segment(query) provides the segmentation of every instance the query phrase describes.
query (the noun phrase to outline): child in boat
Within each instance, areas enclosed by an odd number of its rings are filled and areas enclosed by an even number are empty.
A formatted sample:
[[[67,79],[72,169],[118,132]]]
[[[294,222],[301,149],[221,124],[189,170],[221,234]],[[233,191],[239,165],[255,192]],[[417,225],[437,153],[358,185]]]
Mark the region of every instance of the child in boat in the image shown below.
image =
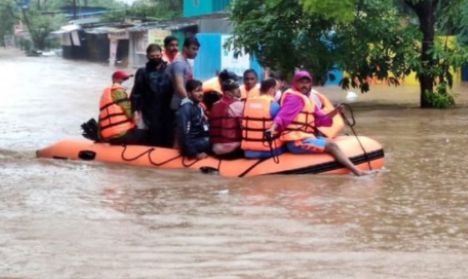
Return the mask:
[[[200,103],[202,101],[203,97],[202,83],[197,80],[190,80],[186,82],[186,90],[188,94],[188,99],[183,100],[177,112],[177,129],[178,141],[183,155],[190,158],[203,159],[207,157],[207,153],[210,149],[208,134],[208,122]]]

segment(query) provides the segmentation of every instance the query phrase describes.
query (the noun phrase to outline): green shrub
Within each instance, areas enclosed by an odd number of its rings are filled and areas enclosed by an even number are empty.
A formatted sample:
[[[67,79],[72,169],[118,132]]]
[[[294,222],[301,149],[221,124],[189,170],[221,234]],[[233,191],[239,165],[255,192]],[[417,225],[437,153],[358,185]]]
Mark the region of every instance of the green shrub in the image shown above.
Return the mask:
[[[453,107],[455,104],[454,95],[449,92],[449,88],[447,84],[447,83],[444,82],[437,85],[434,92],[429,92],[431,91],[426,90],[424,94],[427,99],[432,105],[432,107],[442,109]]]
[[[20,48],[26,52],[30,52],[32,50],[33,46],[31,40],[30,40],[20,37],[18,41]]]

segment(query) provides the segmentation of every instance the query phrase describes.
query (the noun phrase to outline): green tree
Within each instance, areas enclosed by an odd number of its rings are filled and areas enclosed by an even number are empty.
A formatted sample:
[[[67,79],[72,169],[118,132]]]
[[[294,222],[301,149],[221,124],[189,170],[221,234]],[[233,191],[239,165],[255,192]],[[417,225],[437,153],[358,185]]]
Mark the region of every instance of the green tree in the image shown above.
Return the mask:
[[[31,37],[34,47],[40,50],[44,50],[50,46],[50,42],[49,35],[52,31],[57,30],[65,21],[63,17],[59,15],[47,15],[40,11],[34,10],[29,10],[27,11],[23,10],[23,19],[27,27]]]
[[[19,19],[15,13],[15,5],[13,1],[9,0],[5,0],[0,2],[0,18],[2,19],[2,23],[0,25],[0,46],[5,46],[4,37],[7,35],[12,35],[13,33],[13,28],[18,19]]]
[[[56,1],[38,0],[32,0],[28,6],[24,6],[21,0],[14,0],[13,2],[19,11],[15,16],[23,21],[27,28],[32,40],[33,47],[42,50],[48,47],[50,42],[48,39],[50,32],[59,28],[65,21],[64,17],[57,13],[53,4],[57,3]]]
[[[343,80],[343,87],[359,87],[364,92],[369,90],[368,77],[385,78],[394,85],[399,85],[398,79],[412,71],[416,71],[421,81],[421,107],[440,106],[434,101],[433,86],[436,81],[446,86],[451,84],[450,67],[459,66],[466,58],[466,52],[456,45],[448,47],[446,43],[434,41],[434,26],[458,26],[463,19],[450,21],[450,24],[441,22],[437,25],[435,19],[458,9],[438,4],[436,11],[420,11],[425,3],[439,1],[397,0],[348,0],[334,1],[312,0],[293,0],[241,1],[233,1],[231,15],[234,25],[233,47],[238,51],[244,50],[259,57],[261,64],[290,72],[296,67],[306,67],[321,76],[335,63],[348,73],[349,77]],[[467,0],[452,0],[450,4],[461,6]],[[425,25],[426,15],[433,15],[429,28]],[[447,87],[436,87],[445,94]],[[414,11],[421,14],[416,18]]]
[[[420,102],[422,108],[431,107],[441,107],[440,100],[449,100],[449,104],[454,104],[453,97],[449,96],[447,87],[451,87],[453,78],[450,72],[450,68],[460,67],[468,58],[467,52],[456,43],[450,47],[447,41],[443,42],[436,40],[436,35],[453,35],[461,32],[467,27],[462,25],[464,20],[464,15],[459,12],[464,10],[468,4],[465,0],[452,0],[448,1],[432,0],[404,0],[404,3],[413,11],[417,18],[419,31],[422,35],[420,42],[419,52],[420,52],[418,64],[414,69],[419,77],[421,95]],[[436,90],[433,87],[437,85]]]
[[[182,0],[137,0],[130,6],[122,5],[113,7],[111,12],[103,16],[101,20],[104,22],[114,22],[123,21],[127,18],[137,18],[145,20],[161,20],[170,19],[181,16],[182,12],[182,7],[183,3]]]
[[[231,43],[237,53],[244,51],[256,56],[261,64],[290,74],[296,67],[303,67],[313,70],[317,78],[321,79],[322,74],[333,65],[333,52],[327,44],[327,38],[333,27],[333,22],[327,19],[308,16],[307,17],[299,1],[266,1],[260,0],[242,1],[233,1],[231,8],[231,19],[234,23],[234,32]]]
[[[146,19],[169,19],[181,16],[182,12],[183,0],[136,0],[132,5],[128,11],[129,15]]]
[[[334,18],[336,34],[333,39],[335,59],[340,67],[349,73],[349,78],[343,79],[343,87],[359,87],[363,93],[369,90],[368,79],[374,77],[381,79],[387,79],[390,84],[398,85],[401,77],[409,73],[417,61],[417,55],[415,41],[419,35],[415,27],[399,15],[396,7],[392,5],[392,0],[375,1],[371,0],[344,0],[341,9],[351,9],[352,15],[345,19]],[[308,15],[313,14],[313,7],[309,6]],[[322,11],[315,15],[319,17]]]

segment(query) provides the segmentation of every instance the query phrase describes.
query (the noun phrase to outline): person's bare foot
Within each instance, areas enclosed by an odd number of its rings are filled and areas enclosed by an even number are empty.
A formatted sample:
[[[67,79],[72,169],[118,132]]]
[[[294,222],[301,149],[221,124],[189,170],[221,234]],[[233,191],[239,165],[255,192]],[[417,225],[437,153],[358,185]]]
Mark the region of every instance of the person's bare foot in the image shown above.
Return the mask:
[[[358,171],[353,173],[357,176],[364,176],[372,174],[376,172],[376,170],[366,170],[362,171],[360,170],[356,170]]]
[[[362,171],[357,169],[352,172],[357,176],[363,176],[368,174],[368,172]]]

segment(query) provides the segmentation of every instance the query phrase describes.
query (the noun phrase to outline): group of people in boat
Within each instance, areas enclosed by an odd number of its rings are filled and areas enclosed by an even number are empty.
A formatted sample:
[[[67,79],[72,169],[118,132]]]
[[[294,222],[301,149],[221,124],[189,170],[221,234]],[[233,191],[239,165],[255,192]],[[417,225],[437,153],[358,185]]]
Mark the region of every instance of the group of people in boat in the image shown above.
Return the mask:
[[[287,88],[285,80],[280,74],[274,73],[260,82],[257,74],[252,68],[243,73],[243,85],[239,85],[237,76],[232,72],[224,70],[211,80],[204,82],[194,79],[191,61],[197,56],[201,43],[194,37],[186,38],[179,53],[177,38],[170,36],[164,39],[164,51],[158,44],[149,44],[146,53],[148,61],[145,66],[136,71],[132,90],[129,97],[125,83],[133,76],[122,70],[114,72],[112,76],[112,85],[104,90],[100,102],[100,111],[98,125],[99,141],[114,144],[131,144],[178,148],[184,156],[197,159],[204,159],[210,154],[224,158],[244,156],[248,158],[266,158],[279,155],[284,152],[300,154],[321,153],[326,152],[330,154],[340,163],[357,175],[363,174],[349,159],[331,137],[318,133],[318,127],[332,125],[333,117],[342,111],[341,105],[326,113],[322,109],[323,96],[312,92],[312,76],[305,70],[296,71],[292,80],[291,87]]]

